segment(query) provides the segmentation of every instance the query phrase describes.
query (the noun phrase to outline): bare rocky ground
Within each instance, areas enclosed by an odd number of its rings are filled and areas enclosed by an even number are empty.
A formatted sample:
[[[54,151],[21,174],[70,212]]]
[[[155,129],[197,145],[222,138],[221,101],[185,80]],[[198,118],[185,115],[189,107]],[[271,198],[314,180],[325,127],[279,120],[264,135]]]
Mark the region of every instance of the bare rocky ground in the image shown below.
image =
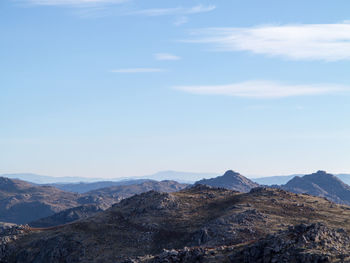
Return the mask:
[[[255,188],[248,193],[241,193],[228,190],[199,185],[174,193],[162,193],[151,191],[124,200],[105,211],[88,218],[63,226],[44,229],[27,228],[19,232],[15,239],[8,239],[1,242],[2,252],[0,262],[250,262],[350,262],[349,255],[350,207],[333,203],[325,199],[302,194],[296,194],[277,189]]]
[[[178,250],[165,250],[160,254],[155,256],[149,255],[132,259],[128,259],[123,262],[127,263],[148,263],[181,262],[185,263],[196,262],[210,263],[219,262],[244,263],[284,262],[286,263],[295,262],[311,263],[320,262],[350,262],[350,239],[347,234],[343,229],[330,229],[325,225],[321,223],[316,223],[307,225],[303,224],[289,227],[288,229],[268,236],[258,241],[238,245],[228,246],[220,246],[212,248],[208,247],[198,247],[186,248]]]

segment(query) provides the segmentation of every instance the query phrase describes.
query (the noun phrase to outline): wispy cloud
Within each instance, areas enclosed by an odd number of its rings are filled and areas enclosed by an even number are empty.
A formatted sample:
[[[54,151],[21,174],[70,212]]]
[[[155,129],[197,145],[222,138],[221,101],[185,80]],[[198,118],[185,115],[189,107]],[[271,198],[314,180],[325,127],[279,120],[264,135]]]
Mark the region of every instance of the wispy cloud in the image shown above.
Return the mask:
[[[236,28],[211,28],[200,30],[193,32],[194,39],[188,42],[206,43],[211,44],[218,50],[225,51],[249,51],[258,54],[264,54],[272,56],[280,56],[288,59],[297,60],[323,60],[327,61],[350,60],[350,23],[339,23],[337,24],[309,24],[287,25],[265,25],[256,27]]]
[[[35,5],[52,6],[94,6],[104,4],[116,4],[123,3],[128,1],[130,0],[22,0],[21,2]]]
[[[213,5],[203,6],[205,5],[199,5],[188,8],[181,7],[171,8],[164,8],[146,9],[134,11],[129,13],[129,14],[136,15],[155,16],[174,15],[180,15],[182,16],[208,12],[213,11],[216,7]]]
[[[180,26],[187,23],[189,21],[188,17],[184,16],[183,16],[176,18],[176,19],[173,24],[176,26]]]
[[[297,96],[316,95],[331,94],[336,93],[347,90],[350,90],[350,87],[340,85],[326,84],[300,85],[292,85],[269,81],[248,81],[246,82],[237,83],[226,85],[200,86],[177,86],[173,88],[175,89],[194,94],[215,95],[220,95],[240,97],[257,98],[279,98]]]
[[[172,61],[179,60],[182,58],[180,57],[172,54],[166,53],[157,53],[155,54],[154,55],[155,59],[158,60],[162,61],[163,60],[168,60]]]
[[[159,68],[125,68],[123,69],[117,69],[111,70],[111,72],[116,73],[152,73],[163,72],[166,70]]]

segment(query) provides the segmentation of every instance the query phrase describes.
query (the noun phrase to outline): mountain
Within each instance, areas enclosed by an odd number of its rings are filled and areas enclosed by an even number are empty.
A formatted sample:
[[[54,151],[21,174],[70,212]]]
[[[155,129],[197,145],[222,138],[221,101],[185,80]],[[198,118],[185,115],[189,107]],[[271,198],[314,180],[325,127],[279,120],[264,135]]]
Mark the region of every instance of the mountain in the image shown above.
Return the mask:
[[[148,179],[136,179],[134,180],[125,180],[114,182],[116,181],[104,181],[94,182],[89,183],[87,182],[63,184],[65,183],[59,183],[49,184],[49,186],[52,186],[65,191],[80,193],[85,193],[93,190],[115,186],[131,185],[140,184],[147,181],[151,181]]]
[[[350,186],[344,183],[337,177],[324,171],[318,171],[318,172],[301,177],[297,176],[290,180],[287,184],[280,186],[282,189],[296,193],[304,193],[316,196],[324,197],[332,201],[337,203],[350,205]]]
[[[90,204],[86,205],[80,206],[64,210],[51,216],[43,218],[41,218],[35,221],[29,223],[29,226],[34,227],[38,227],[40,228],[56,226],[65,224],[82,219],[87,218],[99,212],[104,211],[104,207],[94,204]]]
[[[225,262],[306,262],[349,262],[350,206],[337,205],[323,198],[287,192],[281,189],[255,188],[248,193],[241,193],[221,188],[214,188],[201,185],[196,186],[173,193],[162,193],[151,191],[125,199],[105,211],[96,214],[91,217],[69,224],[52,228],[37,229],[24,226],[16,226],[0,233],[0,262],[53,262]]]
[[[195,184],[199,184],[217,187],[221,187],[224,188],[241,192],[249,192],[252,188],[260,186],[247,178],[231,170],[230,170],[224,173],[224,175],[214,178],[209,179],[205,179],[195,182]]]

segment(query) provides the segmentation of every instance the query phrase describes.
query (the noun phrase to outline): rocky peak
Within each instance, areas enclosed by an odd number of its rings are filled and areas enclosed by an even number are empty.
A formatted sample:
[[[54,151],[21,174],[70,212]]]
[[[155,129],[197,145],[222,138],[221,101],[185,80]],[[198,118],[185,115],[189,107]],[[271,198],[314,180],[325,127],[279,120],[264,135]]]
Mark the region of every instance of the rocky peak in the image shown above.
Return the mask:
[[[229,170],[224,173],[224,175],[214,178],[208,179],[204,179],[196,182],[195,184],[209,185],[210,186],[224,188],[241,192],[248,192],[253,188],[259,186],[259,185],[253,182],[247,178],[238,173],[231,170]]]

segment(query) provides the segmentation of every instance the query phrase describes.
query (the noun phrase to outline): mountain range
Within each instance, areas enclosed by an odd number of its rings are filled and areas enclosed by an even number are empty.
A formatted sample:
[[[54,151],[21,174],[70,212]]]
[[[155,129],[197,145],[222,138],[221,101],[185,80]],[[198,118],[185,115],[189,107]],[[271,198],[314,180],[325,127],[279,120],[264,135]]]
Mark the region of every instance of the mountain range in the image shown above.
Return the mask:
[[[51,186],[34,185],[25,181],[0,177],[0,222],[7,222],[20,224],[24,224],[44,218],[52,216],[57,213],[73,208],[91,204],[96,205],[102,209],[105,209],[124,198],[129,197],[135,194],[144,192],[155,189],[163,192],[180,190],[188,185],[167,181],[163,182],[151,181],[146,181],[140,184],[122,186],[102,189],[98,192],[91,192],[80,194],[61,190]],[[69,222],[69,218],[65,218],[61,223]],[[57,217],[62,218],[62,216]]]
[[[145,179],[135,179],[133,180],[111,181],[102,181],[94,182],[66,183],[56,183],[48,184],[46,185],[52,186],[65,191],[80,193],[85,193],[94,190],[109,187],[118,186],[122,186],[140,184],[147,181],[153,181],[155,180]]]
[[[174,262],[246,262],[250,263],[261,262],[349,262],[350,258],[349,231],[350,207],[341,205],[336,205],[325,199],[308,195],[296,194],[279,189],[255,188],[248,193],[244,193],[201,185],[172,193],[162,193],[151,191],[125,199],[106,210],[84,219],[65,225],[52,228],[32,228],[24,226],[16,226],[0,232],[1,247],[0,254],[1,262],[44,262]]]
[[[220,174],[210,173],[187,172],[175,171],[161,171],[154,174],[146,175],[147,176],[129,177],[107,178],[74,177],[56,177],[41,175],[30,173],[22,173],[4,174],[0,175],[0,177],[4,177],[12,179],[18,179],[37,184],[55,184],[59,185],[64,184],[87,183],[94,183],[115,182],[122,183],[126,181],[141,180],[157,180],[155,181],[172,180],[177,181],[181,183],[193,183],[198,180],[205,178],[211,178],[219,175]]]

